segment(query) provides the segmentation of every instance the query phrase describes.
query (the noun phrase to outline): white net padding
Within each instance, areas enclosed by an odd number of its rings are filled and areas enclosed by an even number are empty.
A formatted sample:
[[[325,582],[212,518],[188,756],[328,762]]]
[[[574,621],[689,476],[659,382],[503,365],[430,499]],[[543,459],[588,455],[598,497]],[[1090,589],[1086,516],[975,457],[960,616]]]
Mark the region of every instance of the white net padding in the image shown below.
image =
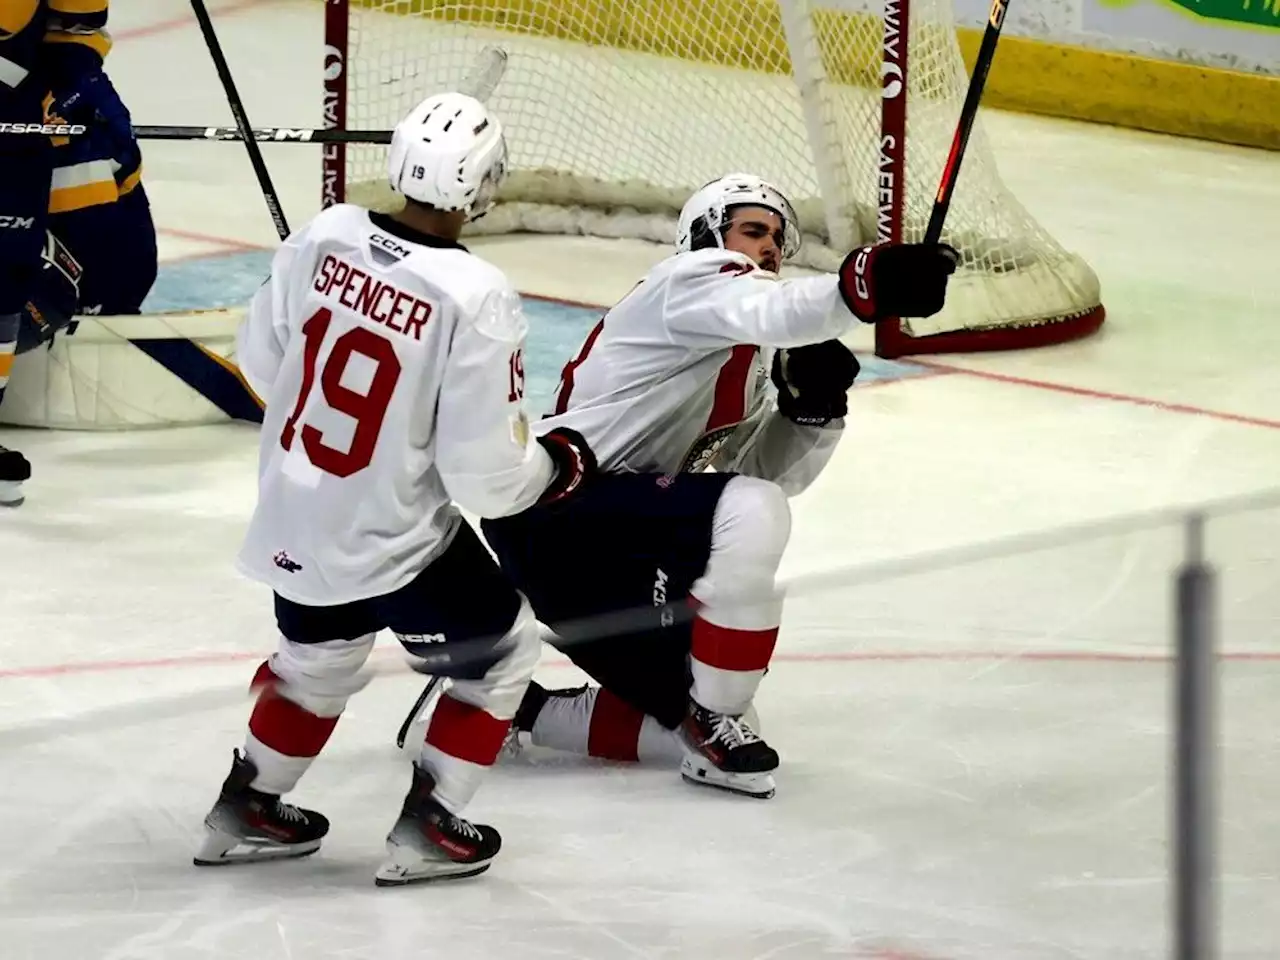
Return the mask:
[[[347,41],[348,129],[388,129],[425,95],[460,85],[486,45],[497,44],[509,54],[506,72],[488,102],[506,126],[513,170],[496,210],[473,226],[475,233],[544,232],[673,241],[676,214],[693,189],[718,176],[737,169],[758,174],[781,186],[798,209],[806,242],[798,263],[830,271],[851,246],[877,238],[881,124],[883,12],[856,8],[863,0],[630,0],[351,0]],[[979,124],[974,130],[943,235],[964,254],[942,314],[902,328],[914,338],[947,332],[1037,327],[1101,311],[1098,280],[1086,263],[1061,248],[1007,190],[1000,178],[990,146]],[[913,0],[909,20],[904,240],[922,237],[968,81],[953,27],[950,0]],[[349,201],[387,207],[383,147],[348,147],[345,179]]]

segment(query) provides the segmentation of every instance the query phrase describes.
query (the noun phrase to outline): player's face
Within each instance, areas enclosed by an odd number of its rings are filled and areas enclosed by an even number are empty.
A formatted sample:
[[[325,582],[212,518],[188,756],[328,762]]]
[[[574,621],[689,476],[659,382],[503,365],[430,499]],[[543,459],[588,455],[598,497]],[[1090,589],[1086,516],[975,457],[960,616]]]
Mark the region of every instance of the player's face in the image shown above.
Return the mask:
[[[776,212],[758,206],[744,206],[733,211],[730,224],[723,237],[724,248],[748,255],[760,268],[776,273],[780,268],[784,243],[784,221]]]

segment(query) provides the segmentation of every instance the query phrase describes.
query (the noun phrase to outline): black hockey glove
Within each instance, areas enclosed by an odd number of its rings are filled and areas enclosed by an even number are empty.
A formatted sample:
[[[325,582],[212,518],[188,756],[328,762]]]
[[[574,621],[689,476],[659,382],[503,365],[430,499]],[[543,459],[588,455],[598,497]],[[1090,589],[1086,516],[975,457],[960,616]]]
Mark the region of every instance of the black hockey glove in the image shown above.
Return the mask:
[[[555,428],[545,435],[537,437],[538,442],[546,449],[557,469],[556,475],[538,501],[538,505],[552,504],[571,496],[583,486],[598,469],[596,458],[585,440],[577,431],[567,428]]]
[[[853,353],[841,342],[835,339],[816,344],[780,350],[774,354],[771,377],[778,390],[778,410],[785,417],[800,425],[821,427],[847,414],[847,393],[860,371],[859,363]]]
[[[854,249],[843,261],[839,270],[839,290],[846,305],[862,322],[873,323],[892,317],[928,317],[938,312],[944,305],[947,281],[956,268],[959,253],[947,244],[882,244]]]

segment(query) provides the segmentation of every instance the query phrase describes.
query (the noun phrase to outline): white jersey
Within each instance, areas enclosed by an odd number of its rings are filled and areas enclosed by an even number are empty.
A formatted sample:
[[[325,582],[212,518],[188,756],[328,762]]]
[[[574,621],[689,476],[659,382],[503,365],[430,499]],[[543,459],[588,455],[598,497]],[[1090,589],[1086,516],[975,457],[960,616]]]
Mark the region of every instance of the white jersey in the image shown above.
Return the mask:
[[[840,297],[835,275],[785,280],[759,269],[746,255],[717,248],[676,254],[661,262],[593,328],[579,354],[564,368],[554,412],[536,426],[539,433],[565,425],[582,433],[605,471],[672,473],[713,468],[774,480],[792,494],[811,483],[832,455],[844,421],[819,428],[798,425],[775,412],[769,372],[774,348],[806,345],[836,338],[850,331],[858,322]]]
[[[238,560],[242,570],[287,598],[308,605],[331,605],[389,593],[408,582],[448,545],[461,518],[453,502],[486,518],[524,510],[539,498],[556,472],[549,456],[530,435],[523,409],[523,345],[527,327],[517,295],[499,270],[453,243],[425,236],[353,205],[328,208],[285,242],[273,259],[271,276],[255,296],[238,336],[236,359],[248,383],[266,403],[259,457],[259,499]]]

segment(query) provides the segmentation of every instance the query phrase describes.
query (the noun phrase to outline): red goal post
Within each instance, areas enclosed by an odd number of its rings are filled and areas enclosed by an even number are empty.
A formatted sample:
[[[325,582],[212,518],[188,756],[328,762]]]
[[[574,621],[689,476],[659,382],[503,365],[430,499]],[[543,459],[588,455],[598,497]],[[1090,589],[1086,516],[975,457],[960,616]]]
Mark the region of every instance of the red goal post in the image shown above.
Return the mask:
[[[507,130],[513,168],[496,210],[476,225],[478,232],[580,233],[671,242],[678,210],[691,191],[719,174],[742,169],[771,179],[793,199],[805,239],[800,265],[831,271],[850,247],[879,239],[912,240],[922,237],[967,83],[948,0],[325,0],[324,126],[387,130],[425,94],[458,86],[482,47],[497,44],[508,53],[507,69],[490,100]],[[1097,276],[1081,258],[1064,250],[1005,187],[979,117],[942,236],[963,254],[944,309],[935,318],[879,324],[875,350],[881,357],[1033,347],[1080,338],[1098,329],[1104,316]],[[387,206],[382,147],[326,144],[323,157],[322,200]]]

